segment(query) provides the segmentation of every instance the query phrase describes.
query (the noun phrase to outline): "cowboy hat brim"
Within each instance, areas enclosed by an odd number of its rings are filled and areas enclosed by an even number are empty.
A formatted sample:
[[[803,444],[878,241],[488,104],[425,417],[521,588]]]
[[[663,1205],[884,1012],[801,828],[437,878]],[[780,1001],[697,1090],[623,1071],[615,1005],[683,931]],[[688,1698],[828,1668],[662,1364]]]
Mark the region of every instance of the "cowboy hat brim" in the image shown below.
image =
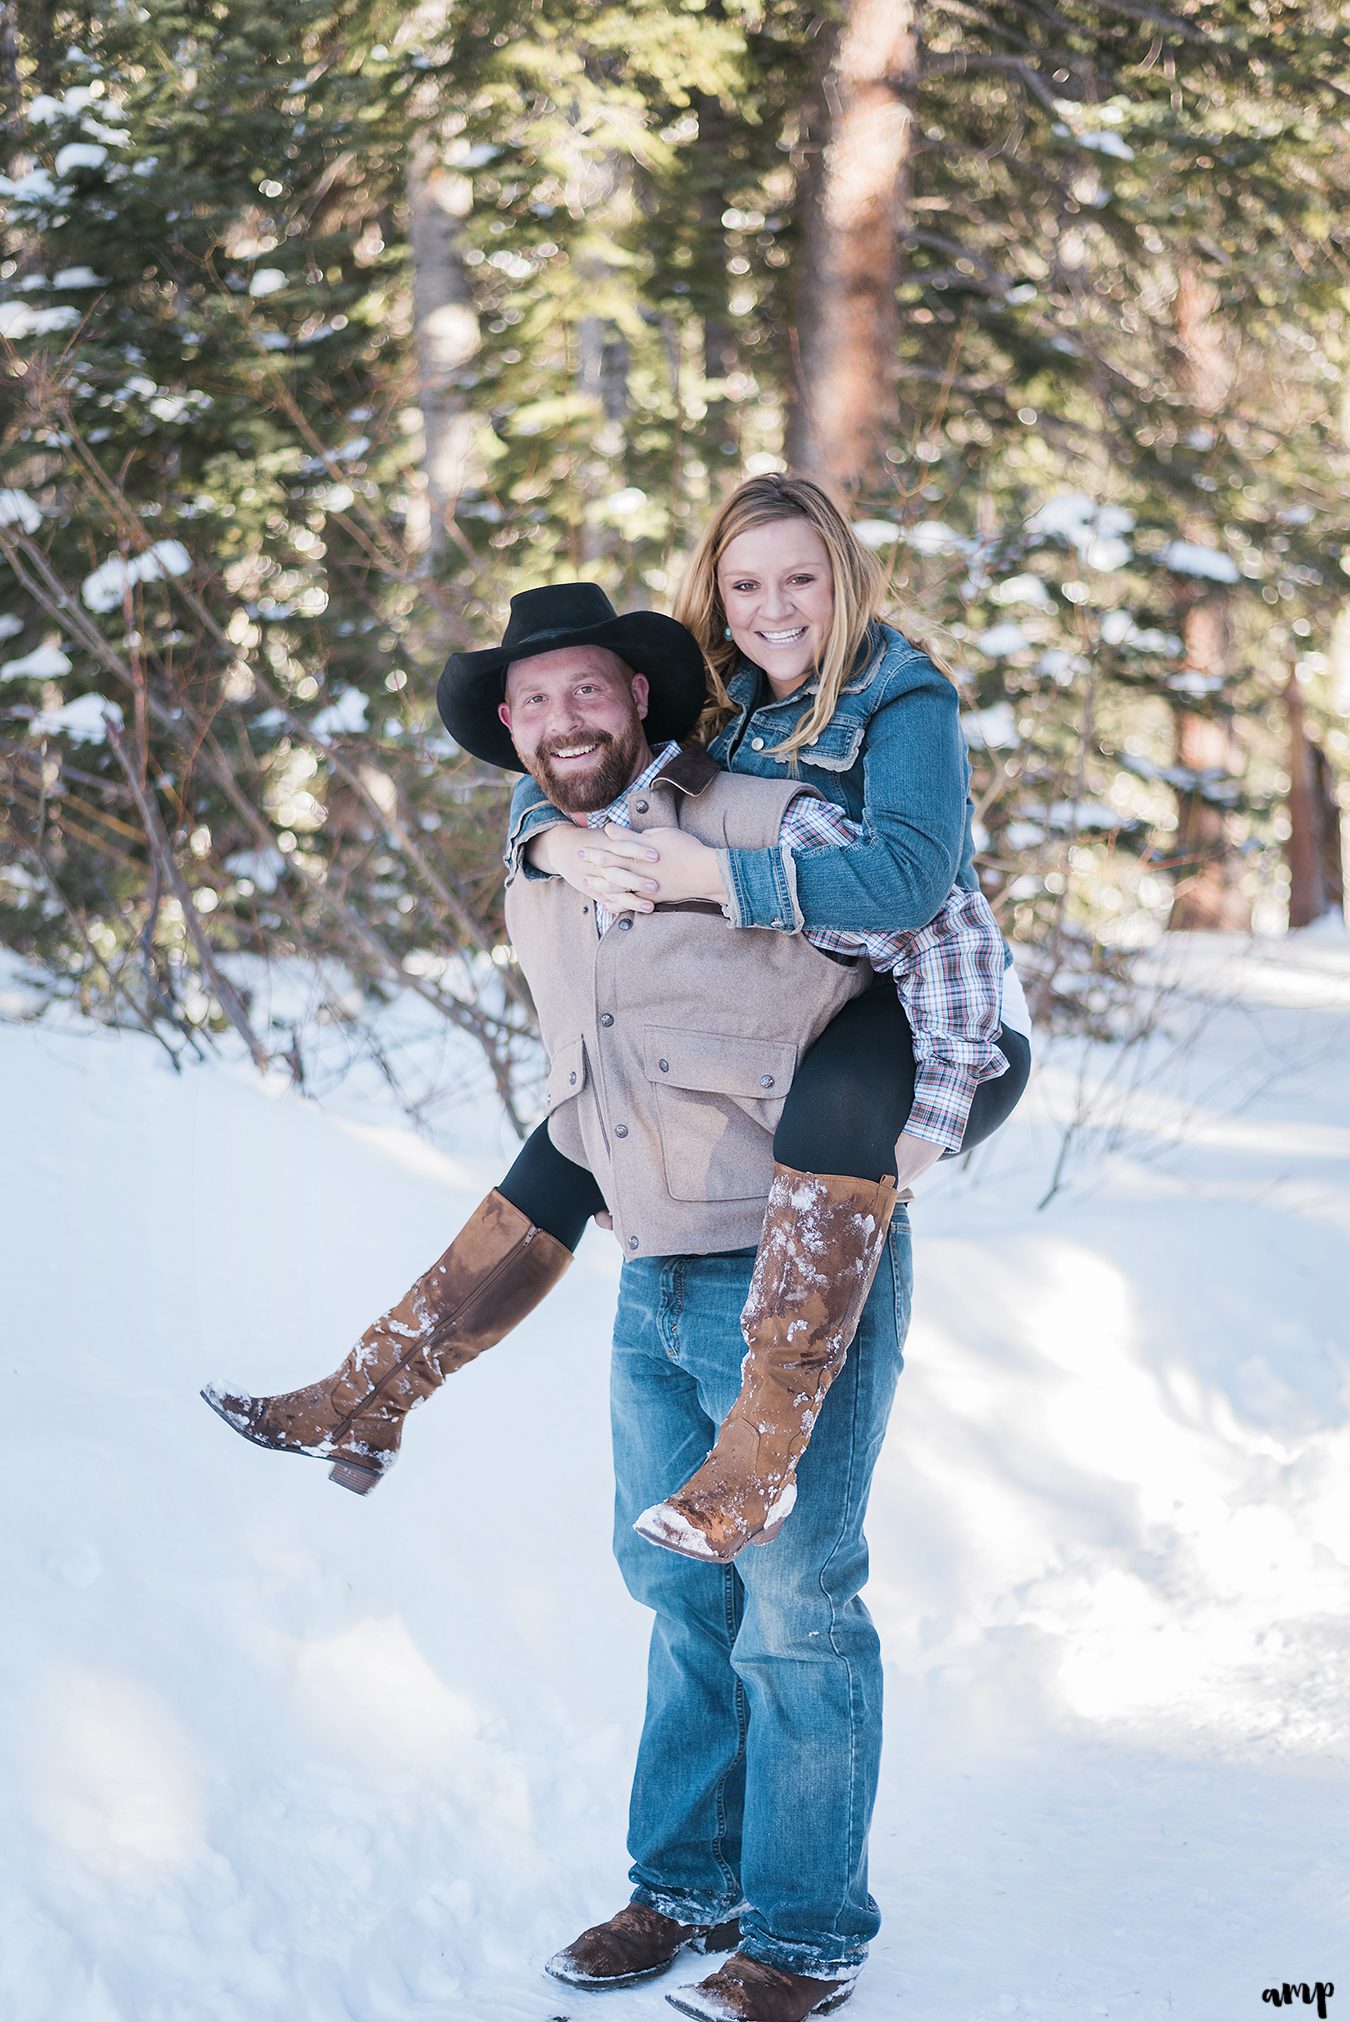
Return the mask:
[[[650,692],[644,730],[652,747],[690,735],[707,700],[707,676],[702,654],[692,635],[675,620],[655,612],[637,612],[589,625],[533,635],[510,648],[504,646],[450,655],[437,686],[437,706],[445,727],[460,746],[485,762],[520,773],[526,770],[498,713],[508,667],[513,661],[574,646],[599,645],[616,653],[635,671],[647,676]]]

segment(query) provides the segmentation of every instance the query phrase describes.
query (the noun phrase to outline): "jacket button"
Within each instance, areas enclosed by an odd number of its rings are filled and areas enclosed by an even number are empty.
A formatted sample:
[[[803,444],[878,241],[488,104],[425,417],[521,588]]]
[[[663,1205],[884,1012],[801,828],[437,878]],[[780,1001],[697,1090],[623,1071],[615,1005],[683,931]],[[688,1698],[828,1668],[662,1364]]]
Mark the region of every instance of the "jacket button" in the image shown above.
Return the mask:
[[[665,1073],[669,1072],[669,1064],[667,1060],[662,1059],[658,1061],[658,1067],[660,1072]]]
[[[764,749],[765,741],[762,737],[757,736],[751,740],[751,749],[758,751]]]
[[[619,926],[622,931],[630,931],[633,923],[630,917],[625,916],[619,920]]]
[[[640,800],[635,803],[635,813],[644,814],[649,811],[649,803],[645,800]]]
[[[590,910],[589,904],[583,904],[581,911],[583,916],[588,915]]]
[[[768,1090],[774,1086],[774,1077],[768,1075],[760,1076],[760,1086]]]
[[[782,928],[783,922],[780,917],[775,917],[772,923],[773,928]]]
[[[612,1014],[605,1012],[600,1015],[599,1022],[602,1027],[606,1028],[613,1027],[614,1019]]]
[[[633,1236],[628,1239],[628,1246],[630,1250],[636,1250],[639,1246],[639,1240],[637,1236]]]
[[[616,1137],[622,1139],[627,1137],[629,1133],[628,1126],[621,1124],[615,1125],[615,1133]]]
[[[577,1075],[575,1071],[572,1071],[569,1075],[569,1085],[575,1085],[577,1080]]]

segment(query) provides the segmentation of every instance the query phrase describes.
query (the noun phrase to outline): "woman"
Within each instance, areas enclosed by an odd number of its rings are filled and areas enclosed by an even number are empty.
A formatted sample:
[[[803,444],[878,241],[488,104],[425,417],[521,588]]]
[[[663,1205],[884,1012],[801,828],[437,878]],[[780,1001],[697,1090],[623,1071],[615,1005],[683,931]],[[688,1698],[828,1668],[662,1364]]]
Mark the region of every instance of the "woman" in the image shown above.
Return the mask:
[[[716,515],[690,564],[678,611],[712,668],[712,698],[703,723],[713,757],[732,770],[781,779],[787,769],[833,804],[814,818],[816,832],[762,851],[712,850],[674,829],[581,842],[531,778],[512,801],[509,874],[567,876],[609,911],[691,901],[720,902],[733,926],[809,934],[821,946],[860,953],[898,978],[851,1001],[801,1061],[774,1139],[775,1184],[743,1325],[750,1345],[744,1387],[708,1459],[683,1489],[638,1519],[642,1536],[690,1556],[729,1560],[748,1542],[768,1542],[791,1510],[796,1466],[847,1348],[885,1241],[891,1204],[937,1157],[980,1141],[1007,1115],[1026,1080],[1028,1044],[1001,1016],[996,973],[1007,956],[974,880],[964,747],[954,689],[928,657],[878,618],[879,572],[828,495],[808,480],[769,476],[743,483]],[[543,1125],[451,1249],[365,1337],[334,1378],[277,1399],[207,1398],[240,1432],[264,1445],[334,1458],[333,1478],[364,1493],[394,1460],[407,1407],[517,1323],[556,1281],[602,1197],[588,1171],[559,1155]],[[831,1247],[832,1302],[821,1316],[819,1357],[807,1372],[791,1356],[780,1284],[784,1245],[799,1249],[804,1226],[849,1230],[845,1251]],[[362,1370],[380,1363],[390,1341],[424,1336],[437,1342],[370,1406]]]
[[[794,1470],[811,1432],[788,1403],[802,1396],[801,1369],[784,1384],[766,1322],[762,1284],[774,1240],[800,1242],[804,1174],[834,1203],[847,1204],[854,1186],[895,1178],[899,1199],[935,1160],[981,1143],[1007,1116],[1024,1090],[1031,1058],[1020,986],[974,877],[966,762],[955,690],[926,654],[878,618],[880,572],[829,495],[808,479],[772,475],[744,482],[715,515],[691,561],[675,607],[712,669],[710,706],[701,725],[712,756],[730,770],[779,779],[790,772],[844,811],[843,840],[805,850],[715,851],[676,831],[607,832],[604,843],[578,841],[529,780],[516,790],[508,862],[567,878],[609,910],[700,900],[720,902],[734,927],[806,932],[822,946],[860,948],[884,972],[888,943],[903,938],[938,968],[937,992],[964,995],[927,1029],[912,1017],[916,1000],[882,982],[841,1010],[798,1068],[774,1141],[776,1172],[756,1279],[742,1320],[750,1350],[742,1393],[706,1462],[682,1489],[638,1519],[641,1535],[692,1556],[729,1559],[747,1542],[769,1542],[792,1507]],[[845,1353],[857,1315],[841,1307],[831,1358],[811,1390],[811,1425]],[[992,1004],[977,1001],[993,941],[1003,982]],[[862,1256],[863,1296],[886,1229],[881,1225]]]

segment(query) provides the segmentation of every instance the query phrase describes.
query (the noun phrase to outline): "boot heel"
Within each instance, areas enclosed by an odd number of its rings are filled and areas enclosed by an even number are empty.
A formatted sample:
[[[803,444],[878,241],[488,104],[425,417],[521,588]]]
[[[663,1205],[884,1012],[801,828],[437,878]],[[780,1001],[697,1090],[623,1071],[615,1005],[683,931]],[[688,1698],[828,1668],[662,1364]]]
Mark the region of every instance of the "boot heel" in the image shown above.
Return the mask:
[[[690,1949],[703,1955],[734,1951],[740,1943],[740,1918],[734,1918],[710,1929],[703,1937],[693,1939]]]
[[[378,1471],[349,1460],[339,1460],[330,1468],[329,1479],[342,1487],[362,1495],[369,1493],[378,1483],[381,1477]]]

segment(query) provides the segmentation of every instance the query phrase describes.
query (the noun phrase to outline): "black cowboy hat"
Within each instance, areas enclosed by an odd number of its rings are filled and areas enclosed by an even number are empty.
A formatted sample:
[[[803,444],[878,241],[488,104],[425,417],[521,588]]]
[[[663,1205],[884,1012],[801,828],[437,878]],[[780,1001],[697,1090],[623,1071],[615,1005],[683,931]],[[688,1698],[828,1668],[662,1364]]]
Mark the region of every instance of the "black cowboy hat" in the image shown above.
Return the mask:
[[[645,730],[652,747],[690,734],[707,700],[707,678],[702,653],[691,633],[674,619],[648,610],[619,615],[604,592],[592,583],[565,583],[525,591],[512,598],[508,623],[500,647],[450,655],[438,684],[437,703],[441,719],[456,742],[477,757],[505,769],[525,771],[497,711],[503,697],[506,672],[513,660],[589,643],[611,650],[651,683]]]

